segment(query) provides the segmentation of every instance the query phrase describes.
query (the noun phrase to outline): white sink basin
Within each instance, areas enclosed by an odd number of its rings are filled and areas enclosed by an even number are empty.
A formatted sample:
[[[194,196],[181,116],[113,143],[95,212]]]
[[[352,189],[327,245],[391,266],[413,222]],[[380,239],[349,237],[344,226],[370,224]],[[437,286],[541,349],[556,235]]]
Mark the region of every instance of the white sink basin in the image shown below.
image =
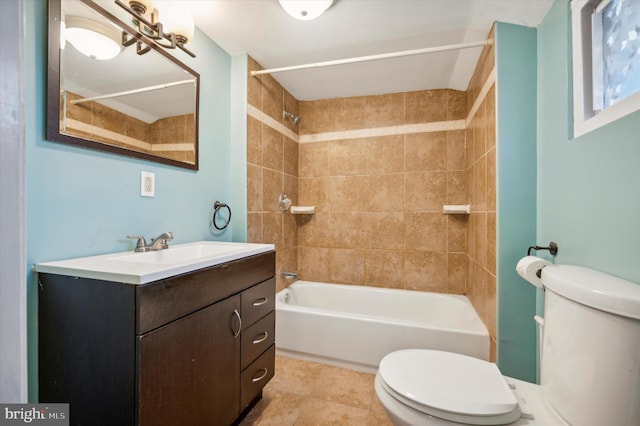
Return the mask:
[[[250,256],[274,250],[274,244],[233,243],[226,242],[200,241],[192,243],[175,245],[163,250],[142,253],[126,252],[41,263],[35,264],[36,272],[50,273],[134,284],[143,284]]]
[[[166,265],[186,262],[197,261],[204,258],[226,255],[240,251],[247,250],[250,246],[240,243],[233,243],[233,245],[212,244],[208,242],[201,242],[184,245],[178,245],[162,250],[140,253],[133,252],[118,256],[114,256],[110,260],[127,262]]]

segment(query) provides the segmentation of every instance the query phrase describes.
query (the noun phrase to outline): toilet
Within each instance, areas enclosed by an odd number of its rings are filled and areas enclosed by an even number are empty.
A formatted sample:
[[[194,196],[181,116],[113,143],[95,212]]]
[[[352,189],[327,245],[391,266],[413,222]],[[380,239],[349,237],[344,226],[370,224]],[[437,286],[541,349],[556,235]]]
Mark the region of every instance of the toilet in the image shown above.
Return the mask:
[[[410,349],[393,352],[382,358],[375,379],[375,393],[395,425],[530,425],[551,426],[558,425],[591,426],[611,425],[622,426],[640,425],[640,285],[583,267],[566,265],[548,265],[542,270],[541,277],[545,295],[544,319],[538,321],[542,328],[540,379],[539,385],[504,376],[494,363],[460,354],[441,351]]]

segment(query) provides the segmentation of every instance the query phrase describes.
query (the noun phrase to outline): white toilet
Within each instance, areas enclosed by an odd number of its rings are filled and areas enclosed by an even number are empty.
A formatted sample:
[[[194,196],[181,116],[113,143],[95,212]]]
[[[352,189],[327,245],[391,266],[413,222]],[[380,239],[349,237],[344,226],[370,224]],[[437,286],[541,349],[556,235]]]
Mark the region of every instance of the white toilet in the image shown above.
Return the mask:
[[[432,350],[402,350],[388,354],[381,362],[375,380],[376,394],[393,422],[398,425],[452,425],[459,424],[492,425],[506,424],[551,426],[556,425],[595,426],[610,425],[623,426],[640,425],[640,285],[583,267],[563,265],[549,265],[542,270],[542,281],[545,292],[545,302],[541,356],[541,384],[537,385],[503,376],[493,363],[459,354]]]

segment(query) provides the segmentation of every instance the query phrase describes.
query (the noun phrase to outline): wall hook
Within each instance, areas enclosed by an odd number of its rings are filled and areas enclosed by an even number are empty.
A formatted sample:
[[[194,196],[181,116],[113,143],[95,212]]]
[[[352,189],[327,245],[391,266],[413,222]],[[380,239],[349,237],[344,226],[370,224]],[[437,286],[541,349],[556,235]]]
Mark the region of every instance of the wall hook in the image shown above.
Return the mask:
[[[542,247],[537,245],[531,246],[528,248],[527,255],[531,255],[531,250],[537,250],[535,251],[543,250],[547,250],[549,251],[551,255],[555,256],[556,255],[558,251],[558,246],[556,242],[551,241],[548,247]]]

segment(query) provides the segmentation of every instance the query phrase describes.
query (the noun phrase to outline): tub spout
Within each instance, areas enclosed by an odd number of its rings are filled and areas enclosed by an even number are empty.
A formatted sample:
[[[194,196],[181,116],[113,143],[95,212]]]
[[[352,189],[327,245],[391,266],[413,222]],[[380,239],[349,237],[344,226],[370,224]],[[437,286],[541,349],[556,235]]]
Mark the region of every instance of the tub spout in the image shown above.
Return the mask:
[[[298,279],[297,272],[295,271],[291,272],[281,271],[280,276],[284,279],[289,279],[296,280]]]

